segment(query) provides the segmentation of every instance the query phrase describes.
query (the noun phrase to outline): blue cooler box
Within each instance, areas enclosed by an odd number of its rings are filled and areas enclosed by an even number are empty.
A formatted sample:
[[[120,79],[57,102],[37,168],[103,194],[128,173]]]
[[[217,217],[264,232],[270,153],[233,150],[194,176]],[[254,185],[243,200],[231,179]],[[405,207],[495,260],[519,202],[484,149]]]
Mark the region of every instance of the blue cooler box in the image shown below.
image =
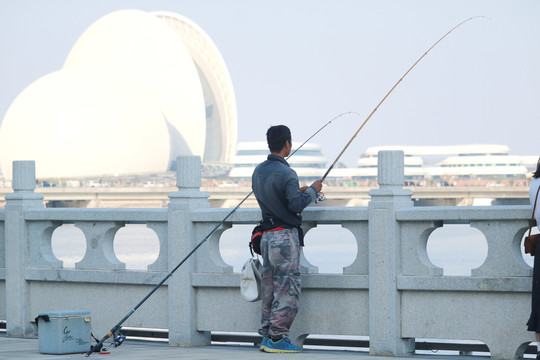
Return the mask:
[[[43,354],[60,354],[81,353],[89,351],[91,344],[91,322],[90,311],[82,310],[67,310],[65,311],[60,311],[40,312],[36,320],[38,327],[38,334],[39,352]]]

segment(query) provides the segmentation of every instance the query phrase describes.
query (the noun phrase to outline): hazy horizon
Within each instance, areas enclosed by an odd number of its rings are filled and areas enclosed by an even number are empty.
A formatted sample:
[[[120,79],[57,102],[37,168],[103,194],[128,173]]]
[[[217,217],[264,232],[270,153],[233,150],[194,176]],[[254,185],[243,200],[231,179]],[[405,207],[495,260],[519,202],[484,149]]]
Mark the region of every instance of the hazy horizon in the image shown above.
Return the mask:
[[[341,159],[349,167],[353,167],[361,153],[370,146],[391,145],[433,145],[500,144],[509,146],[511,155],[538,155],[538,144],[528,137],[540,119],[540,71],[538,67],[540,60],[540,2],[532,0],[515,1],[462,0],[454,1],[432,0],[382,1],[316,0],[270,1],[166,0],[158,2],[147,0],[47,0],[0,0],[0,43],[4,56],[0,57],[0,122],[19,93],[42,76],[60,69],[70,49],[89,26],[103,16],[116,10],[132,8],[148,11],[163,10],[176,12],[194,21],[213,39],[227,64],[235,91],[238,109],[238,141],[263,141],[267,126],[283,123],[291,128],[294,140],[303,141],[329,120],[346,111],[357,111],[359,116],[343,116],[311,141],[321,145],[325,158],[334,159],[350,137],[383,97],[413,63],[438,39],[463,20],[480,15],[490,17],[473,19],[454,31],[431,51],[407,76],[375,114]]]

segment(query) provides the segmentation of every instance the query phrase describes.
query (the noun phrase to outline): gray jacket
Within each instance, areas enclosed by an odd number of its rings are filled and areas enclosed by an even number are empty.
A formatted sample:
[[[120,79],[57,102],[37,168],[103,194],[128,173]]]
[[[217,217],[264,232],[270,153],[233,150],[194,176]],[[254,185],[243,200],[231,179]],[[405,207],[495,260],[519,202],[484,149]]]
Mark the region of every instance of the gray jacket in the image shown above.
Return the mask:
[[[302,220],[301,213],[308,205],[316,200],[317,196],[317,192],[315,188],[311,186],[304,192],[299,191],[299,186],[298,177],[296,173],[289,165],[285,159],[277,155],[269,154],[267,160],[256,167],[252,176],[252,188],[258,203],[261,209],[263,219],[276,219],[293,227],[301,225]]]

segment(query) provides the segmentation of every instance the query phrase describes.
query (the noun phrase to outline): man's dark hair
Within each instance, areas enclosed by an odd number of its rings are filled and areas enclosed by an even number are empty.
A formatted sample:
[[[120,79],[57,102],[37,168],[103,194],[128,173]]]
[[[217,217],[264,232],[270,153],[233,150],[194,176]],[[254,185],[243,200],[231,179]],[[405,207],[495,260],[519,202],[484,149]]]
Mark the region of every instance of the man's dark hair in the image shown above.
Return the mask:
[[[268,129],[266,134],[269,150],[273,153],[277,153],[281,151],[286,144],[286,141],[291,141],[291,134],[290,130],[287,126],[283,125],[276,125],[278,126],[273,126]]]
[[[537,167],[535,172],[533,173],[533,177],[536,178],[540,178],[540,158],[539,158],[537,163]]]

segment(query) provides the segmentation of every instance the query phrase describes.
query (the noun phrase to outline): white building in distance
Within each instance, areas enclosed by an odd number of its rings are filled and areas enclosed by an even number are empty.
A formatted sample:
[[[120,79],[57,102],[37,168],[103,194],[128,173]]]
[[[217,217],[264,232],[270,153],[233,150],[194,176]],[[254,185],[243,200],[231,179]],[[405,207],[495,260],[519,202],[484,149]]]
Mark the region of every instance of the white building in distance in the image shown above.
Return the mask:
[[[225,164],[232,162],[237,142],[237,117],[235,96],[227,67],[216,46],[205,32],[189,19],[177,14],[166,12],[150,13],[138,10],[122,10],[107,15],[93,23],[79,38],[68,55],[62,69],[38,79],[19,94],[8,110],[0,126],[0,166],[6,178],[11,178],[11,165],[13,160],[35,160],[37,178],[56,178],[155,173],[174,170],[176,157],[180,155],[200,155],[204,163]]]
[[[234,179],[240,181],[251,181],[251,177],[256,166],[267,159],[267,157],[270,153],[266,142],[240,142],[237,147],[237,153],[233,160],[234,167],[230,171],[229,176]],[[327,161],[323,155],[320,146],[314,143],[306,143],[303,147],[289,157],[287,161],[290,165],[297,173],[300,179],[320,179],[324,173]],[[292,153],[300,146],[300,143],[293,142],[292,147]]]
[[[405,178],[410,179],[433,179],[454,177],[463,179],[478,178],[494,178],[501,177],[524,178],[530,175],[536,168],[538,156],[516,156],[510,155],[508,146],[487,144],[473,144],[471,145],[436,146],[381,146],[371,147],[357,160],[357,168],[334,167],[328,176],[328,180],[353,179],[373,179],[377,178],[378,152],[384,150],[399,150],[404,152]],[[308,143],[287,161],[297,173],[301,180],[311,180],[321,178],[328,169],[327,162],[321,151],[320,146],[312,143]],[[237,154],[234,158],[234,168],[230,171],[229,176],[239,181],[250,180],[255,166],[265,160],[269,152],[266,142],[243,142],[238,144]],[[292,144],[294,149],[300,144]]]
[[[404,152],[405,176],[409,178],[434,178],[451,177],[468,178],[491,177],[509,177],[526,178],[536,167],[538,156],[518,156],[510,155],[508,146],[492,144],[472,144],[468,145],[436,146],[384,146],[370,147],[357,161],[357,176],[368,177],[377,175],[377,155],[380,150],[400,150]]]

